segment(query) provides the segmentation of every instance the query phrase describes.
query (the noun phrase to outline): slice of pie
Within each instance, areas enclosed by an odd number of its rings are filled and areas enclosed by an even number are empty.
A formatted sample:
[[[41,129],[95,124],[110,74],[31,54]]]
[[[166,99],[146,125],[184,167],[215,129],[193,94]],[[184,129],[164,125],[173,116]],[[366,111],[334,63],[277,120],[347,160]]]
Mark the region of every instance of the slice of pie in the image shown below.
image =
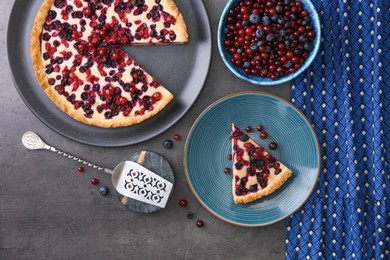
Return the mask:
[[[232,183],[234,202],[237,204],[244,203],[248,203],[267,195],[269,195],[283,185],[292,174],[292,171],[283,164],[278,161],[261,146],[251,139],[237,127],[233,123],[232,128],[232,137],[233,171],[233,178]]]
[[[180,44],[188,41],[187,29],[182,15],[172,0],[45,0],[40,9],[35,21],[31,36],[31,49],[32,61],[35,73],[41,87],[53,102],[63,111],[74,118],[84,123],[101,127],[119,127],[132,125],[143,121],[160,112],[172,99],[173,95],[126,53],[119,48],[120,46],[139,45]]]

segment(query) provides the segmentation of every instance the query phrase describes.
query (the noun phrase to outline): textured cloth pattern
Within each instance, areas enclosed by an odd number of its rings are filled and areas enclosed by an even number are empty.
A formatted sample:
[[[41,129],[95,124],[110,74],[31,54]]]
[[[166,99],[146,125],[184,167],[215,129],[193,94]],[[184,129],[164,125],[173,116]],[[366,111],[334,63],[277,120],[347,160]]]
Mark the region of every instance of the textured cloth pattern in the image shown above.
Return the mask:
[[[390,174],[389,169],[390,151],[390,0],[348,0],[312,0],[321,20],[322,28],[322,38],[320,51],[310,68],[292,82],[291,100],[308,118],[314,128],[319,140],[322,158],[320,177],[315,190],[303,207],[286,221],[286,259],[390,259]]]

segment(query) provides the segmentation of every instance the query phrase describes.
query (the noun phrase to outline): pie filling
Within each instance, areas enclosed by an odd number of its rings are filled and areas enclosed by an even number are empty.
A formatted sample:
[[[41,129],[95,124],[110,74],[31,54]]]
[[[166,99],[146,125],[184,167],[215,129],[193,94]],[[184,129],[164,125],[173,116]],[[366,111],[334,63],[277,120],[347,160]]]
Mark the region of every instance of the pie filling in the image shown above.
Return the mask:
[[[291,172],[287,167],[277,160],[262,147],[256,143],[251,139],[237,127],[233,124],[231,139],[232,137],[233,163],[233,188],[235,197],[245,196],[251,193],[255,193],[267,189],[270,183],[274,181],[282,171],[287,170]]]
[[[42,61],[47,77],[48,84],[55,90],[64,102],[70,102],[76,110],[82,109],[84,117],[98,119],[111,119],[118,116],[141,116],[153,110],[160,100],[164,99],[164,94],[169,93],[152,77],[147,73],[128,55],[117,47],[129,45],[180,43],[174,30],[176,18],[166,11],[160,0],[55,0],[53,5],[49,11],[41,35],[41,45]]]

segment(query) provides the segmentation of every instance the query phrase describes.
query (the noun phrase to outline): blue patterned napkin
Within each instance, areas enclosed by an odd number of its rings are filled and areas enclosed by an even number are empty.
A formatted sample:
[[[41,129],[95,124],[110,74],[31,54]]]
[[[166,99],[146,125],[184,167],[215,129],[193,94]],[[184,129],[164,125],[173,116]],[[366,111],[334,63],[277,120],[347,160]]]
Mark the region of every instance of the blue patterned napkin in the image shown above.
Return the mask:
[[[287,220],[286,255],[288,259],[390,259],[390,173],[389,169],[390,155],[390,0],[312,0],[321,18],[323,39],[320,52],[309,69],[292,82],[292,102],[300,108],[312,123],[319,139],[322,156],[322,170],[316,189],[306,204],[295,214]]]

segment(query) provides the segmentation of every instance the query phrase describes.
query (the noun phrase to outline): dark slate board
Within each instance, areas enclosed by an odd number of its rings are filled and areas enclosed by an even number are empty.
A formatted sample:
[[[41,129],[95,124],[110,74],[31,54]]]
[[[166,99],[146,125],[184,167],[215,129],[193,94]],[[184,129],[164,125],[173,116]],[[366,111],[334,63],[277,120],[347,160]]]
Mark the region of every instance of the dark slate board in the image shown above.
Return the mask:
[[[172,196],[175,184],[175,178],[174,173],[169,163],[165,158],[160,155],[153,152],[146,151],[145,157],[143,162],[141,165],[146,168],[160,176],[173,184],[173,188],[172,188],[168,202],[171,197]],[[123,195],[116,191],[117,196],[120,202],[130,209],[139,213],[147,214],[152,213],[161,209],[162,208],[152,205],[136,200],[129,198],[125,199]],[[122,160],[124,161],[132,161],[137,163],[142,151],[131,154]]]

